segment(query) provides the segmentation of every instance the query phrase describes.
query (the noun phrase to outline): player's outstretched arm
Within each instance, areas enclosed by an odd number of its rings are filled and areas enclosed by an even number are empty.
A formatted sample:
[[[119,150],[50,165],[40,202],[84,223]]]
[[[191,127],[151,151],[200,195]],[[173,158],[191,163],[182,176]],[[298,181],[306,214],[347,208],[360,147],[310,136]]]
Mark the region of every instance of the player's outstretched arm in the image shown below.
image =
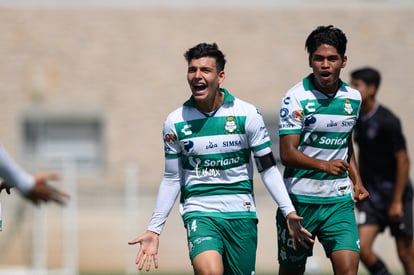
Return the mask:
[[[145,270],[149,272],[153,261],[156,269],[158,268],[158,261],[157,257],[159,244],[159,234],[148,230],[143,234],[135,239],[128,242],[129,245],[134,245],[139,243],[140,247],[136,259],[136,264],[138,265],[138,269],[141,270],[146,266]]]
[[[60,205],[66,205],[67,201],[70,197],[69,195],[48,184],[48,181],[55,180],[60,178],[57,173],[44,173],[46,174],[41,174],[33,176],[34,185],[30,190],[25,193],[21,192],[23,197],[24,197],[33,203],[33,204],[38,205],[43,202],[47,202],[52,201]],[[0,194],[3,189],[9,194],[11,193],[10,191],[13,186],[4,181],[0,182]]]

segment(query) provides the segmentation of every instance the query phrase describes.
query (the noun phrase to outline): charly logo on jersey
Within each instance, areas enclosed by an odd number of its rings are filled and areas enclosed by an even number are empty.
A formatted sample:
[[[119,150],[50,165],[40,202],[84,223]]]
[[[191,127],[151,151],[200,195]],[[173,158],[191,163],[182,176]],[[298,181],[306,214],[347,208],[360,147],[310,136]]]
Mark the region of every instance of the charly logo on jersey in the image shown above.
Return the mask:
[[[225,133],[228,134],[234,134],[238,132],[238,127],[236,123],[235,118],[234,116],[229,116],[226,118],[225,127],[224,125]]]
[[[314,113],[316,110],[315,106],[315,102],[309,102],[305,105],[304,109],[309,113]]]
[[[185,124],[181,130],[182,133],[187,136],[192,134],[191,127],[192,127],[191,124],[186,124],[186,126]]]
[[[353,109],[351,104],[351,100],[347,98],[346,100],[345,98],[344,109],[345,114],[349,115],[353,114]]]

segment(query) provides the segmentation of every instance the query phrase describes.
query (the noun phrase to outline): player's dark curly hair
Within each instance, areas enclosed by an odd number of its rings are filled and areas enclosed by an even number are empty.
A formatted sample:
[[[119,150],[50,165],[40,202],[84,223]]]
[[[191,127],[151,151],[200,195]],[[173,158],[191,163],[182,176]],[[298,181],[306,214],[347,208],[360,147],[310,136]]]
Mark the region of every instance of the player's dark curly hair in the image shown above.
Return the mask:
[[[207,43],[201,43],[197,45],[189,49],[189,50],[185,52],[184,56],[188,63],[193,59],[198,59],[204,57],[211,57],[215,59],[216,61],[216,66],[218,71],[223,71],[226,63],[225,56],[219,49],[216,43],[209,44]]]
[[[335,27],[332,24],[327,26],[319,26],[314,30],[310,34],[306,40],[305,47],[310,57],[314,53],[321,44],[326,44],[335,47],[342,58],[345,56],[347,41],[346,35],[340,29]]]

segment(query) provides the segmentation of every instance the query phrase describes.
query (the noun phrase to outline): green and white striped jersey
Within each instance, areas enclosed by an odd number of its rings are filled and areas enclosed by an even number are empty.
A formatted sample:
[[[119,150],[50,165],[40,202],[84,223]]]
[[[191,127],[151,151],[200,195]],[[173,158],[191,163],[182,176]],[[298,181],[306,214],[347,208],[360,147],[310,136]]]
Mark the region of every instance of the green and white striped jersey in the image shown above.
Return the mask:
[[[212,114],[204,114],[197,109],[192,98],[185,102],[183,106],[171,113],[167,118],[164,124],[163,131],[166,158],[180,158],[182,163],[180,211],[184,220],[193,216],[208,216],[226,218],[257,218],[253,190],[253,171],[252,153],[271,146],[271,142],[261,114],[254,106],[233,96],[225,89],[220,89],[224,94],[224,101],[221,107]]]
[[[352,131],[358,117],[361,101],[361,96],[359,92],[341,81],[340,86],[336,93],[331,97],[317,90],[312,83],[312,74],[289,90],[283,98],[280,111],[279,135],[300,134],[300,140],[298,150],[313,158],[327,160],[341,159],[347,161],[348,157],[348,141],[351,136]],[[353,190],[353,185],[347,173],[337,177],[318,170],[309,170],[286,167],[283,176],[287,189],[293,200],[309,203],[333,203],[344,200],[349,200]]]

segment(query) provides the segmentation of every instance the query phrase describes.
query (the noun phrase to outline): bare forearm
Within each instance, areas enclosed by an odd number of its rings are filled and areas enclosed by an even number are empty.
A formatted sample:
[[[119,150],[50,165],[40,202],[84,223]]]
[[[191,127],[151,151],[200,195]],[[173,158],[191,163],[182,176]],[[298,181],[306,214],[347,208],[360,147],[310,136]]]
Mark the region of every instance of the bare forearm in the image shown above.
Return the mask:
[[[348,173],[349,171],[349,176],[354,185],[358,184],[362,184],[362,181],[360,176],[359,171],[356,160],[354,155],[353,153],[349,159],[349,161],[350,167]]]

